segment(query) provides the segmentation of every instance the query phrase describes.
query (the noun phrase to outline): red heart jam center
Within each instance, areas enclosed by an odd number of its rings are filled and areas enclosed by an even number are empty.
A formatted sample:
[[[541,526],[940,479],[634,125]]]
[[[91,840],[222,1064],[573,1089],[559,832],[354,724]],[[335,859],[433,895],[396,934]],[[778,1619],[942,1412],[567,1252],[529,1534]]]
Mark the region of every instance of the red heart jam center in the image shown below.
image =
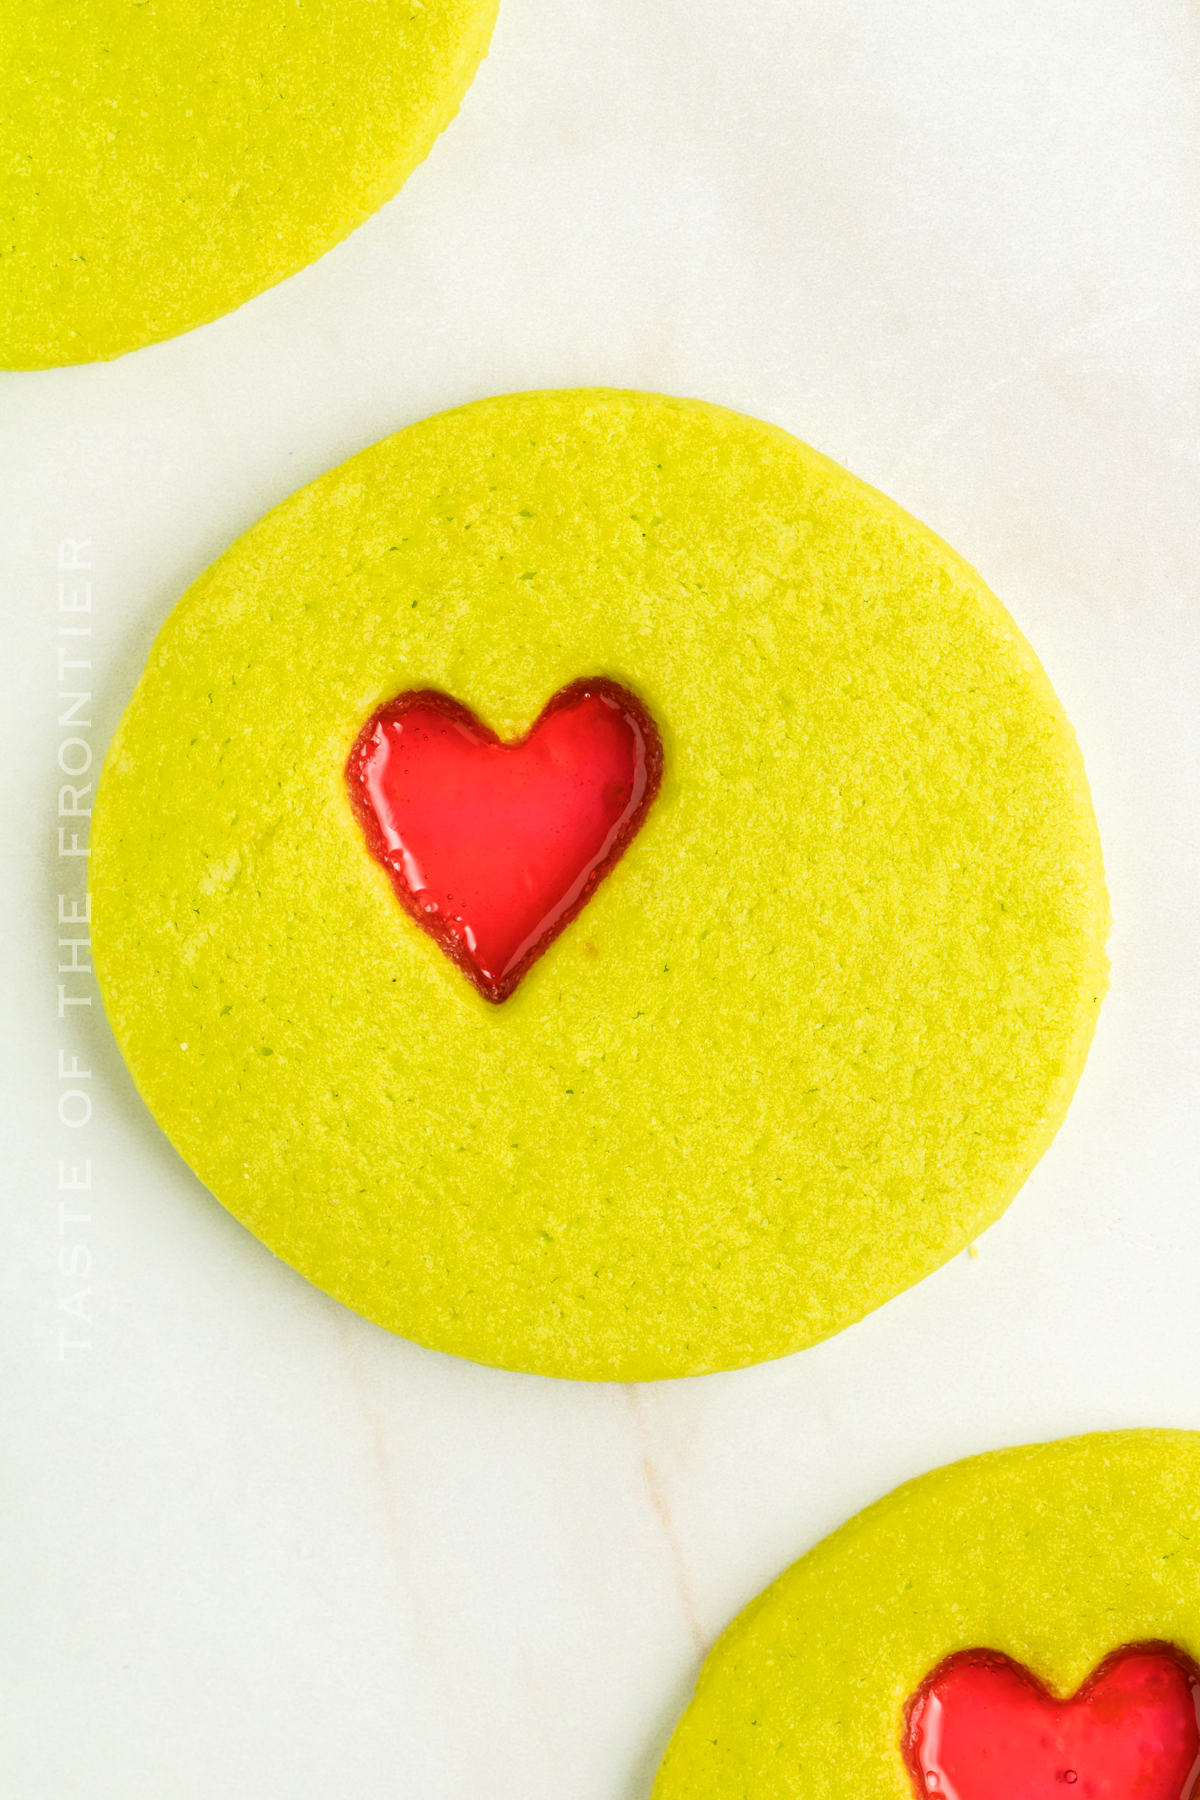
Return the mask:
[[[525,737],[506,745],[456,700],[427,689],[403,694],[375,711],[354,745],[345,770],[349,791],[371,852],[387,870],[403,908],[441,947],[488,1000],[506,1000],[537,958],[583,907],[635,837],[660,786],[662,741],[642,703],[614,682],[598,679],[577,681],[555,694]]]
[[[1105,1659],[1071,1698],[1059,1701],[1025,1668],[999,1653],[976,1649],[953,1655],[936,1668],[907,1703],[903,1753],[916,1790],[923,1800],[1083,1800],[1192,1800],[1200,1773],[1200,1667],[1168,1643],[1129,1645]]]

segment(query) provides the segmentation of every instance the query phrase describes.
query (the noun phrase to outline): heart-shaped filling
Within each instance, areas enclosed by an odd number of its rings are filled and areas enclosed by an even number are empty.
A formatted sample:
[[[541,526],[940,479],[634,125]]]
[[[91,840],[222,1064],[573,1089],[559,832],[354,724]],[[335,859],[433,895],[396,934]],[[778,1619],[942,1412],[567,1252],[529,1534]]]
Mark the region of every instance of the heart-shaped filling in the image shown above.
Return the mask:
[[[1087,1800],[1192,1800],[1200,1774],[1200,1667],[1168,1643],[1127,1645],[1104,1660],[1070,1699],[1058,1700],[1027,1669],[1001,1654],[977,1649],[952,1655],[934,1670],[908,1702],[902,1750],[918,1795],[929,1800]]]
[[[370,850],[388,873],[401,903],[491,1002],[505,1001],[537,958],[586,903],[636,835],[659,788],[662,766],[661,739],[648,712],[633,696],[613,682],[599,679],[574,682],[553,697],[525,737],[506,745],[457,701],[428,689],[402,694],[376,711],[356,741],[345,769],[349,790]]]

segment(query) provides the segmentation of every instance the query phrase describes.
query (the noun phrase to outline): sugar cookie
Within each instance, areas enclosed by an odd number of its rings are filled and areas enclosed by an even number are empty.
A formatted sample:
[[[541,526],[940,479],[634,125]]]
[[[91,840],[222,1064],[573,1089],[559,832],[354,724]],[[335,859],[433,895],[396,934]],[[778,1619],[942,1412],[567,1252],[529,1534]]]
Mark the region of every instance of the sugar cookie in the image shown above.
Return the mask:
[[[1191,1800],[1200,1770],[1196,1661],[1200,1656],[1200,1433],[1159,1430],[1099,1434],[974,1457],[913,1480],[853,1519],[797,1562],[729,1627],[703,1665],[695,1696],[670,1741],[652,1800],[914,1800],[1011,1800],[1011,1796],[1090,1796],[1092,1800]]]
[[[166,622],[104,765],[93,831],[94,953],[110,1019],[141,1092],[178,1149],[223,1203],[297,1269],[368,1316],[423,1343],[512,1368],[602,1380],[690,1374],[781,1356],[837,1331],[942,1264],[999,1215],[1057,1129],[1080,1071],[1105,982],[1107,907],[1096,830],[1076,741],[1027,642],[972,570],[900,509],[782,431],[715,407],[643,394],[580,390],[489,399],[410,427],[337,468],[269,514],[197,581]],[[433,691],[512,744],[564,688],[610,681],[642,705],[661,738],[661,789],[624,854],[501,1005],[491,1002],[405,910],[366,837],[346,783],[347,759],[372,715],[402,695]]]
[[[180,0],[82,0],[78,3],[9,6],[0,37],[9,120],[0,191],[0,368],[33,368],[103,359],[175,335],[223,314],[321,256],[396,192],[453,116],[489,42],[497,0],[226,0],[215,10]]]

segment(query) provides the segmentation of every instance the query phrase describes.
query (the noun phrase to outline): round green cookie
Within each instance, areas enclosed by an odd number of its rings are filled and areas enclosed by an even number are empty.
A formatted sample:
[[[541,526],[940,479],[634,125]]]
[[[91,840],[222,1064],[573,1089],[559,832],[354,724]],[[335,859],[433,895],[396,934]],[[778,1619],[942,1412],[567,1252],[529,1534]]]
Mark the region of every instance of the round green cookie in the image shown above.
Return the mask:
[[[9,120],[0,159],[0,367],[35,368],[112,357],[212,320],[319,257],[395,193],[453,115],[489,42],[497,0],[224,0],[215,8],[183,0],[12,0],[0,25],[0,73]]]
[[[1097,1434],[978,1456],[919,1477],[860,1514],[802,1558],[733,1622],[704,1663],[693,1699],[671,1740],[654,1788],[652,1800],[913,1800],[913,1787],[901,1754],[905,1702],[943,1659],[955,1652],[986,1648],[1013,1658],[1056,1694],[1070,1696],[1105,1657],[1122,1646],[1164,1641],[1200,1660],[1200,1433],[1161,1430]]]
[[[835,1332],[943,1263],[1000,1214],[1059,1124],[1080,1071],[1104,984],[1107,910],[1096,831],[1076,742],[1028,645],[974,572],[899,508],[775,428],[704,404],[634,393],[584,391],[495,398],[425,421],[369,449],[276,508],[197,581],[167,621],[111,747],[97,798],[91,860],[96,964],[112,1024],[143,1096],[182,1154],[218,1197],[284,1259],[362,1313],[422,1343],[507,1367],[602,1380],[684,1375],[778,1357]],[[376,706],[409,689],[440,689],[510,740],[566,685],[587,676],[616,681],[646,704],[663,738],[663,786],[638,837],[586,907],[501,1006],[488,1003],[405,913],[365,844],[342,777],[349,749]]]

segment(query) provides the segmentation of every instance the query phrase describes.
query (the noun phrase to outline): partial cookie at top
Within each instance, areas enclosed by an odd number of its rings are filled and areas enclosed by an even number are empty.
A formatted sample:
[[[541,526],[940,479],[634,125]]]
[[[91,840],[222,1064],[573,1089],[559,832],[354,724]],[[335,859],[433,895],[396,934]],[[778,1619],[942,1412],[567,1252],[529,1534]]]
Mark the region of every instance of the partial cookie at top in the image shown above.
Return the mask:
[[[216,9],[177,0],[87,0],[87,4],[13,4],[0,28],[0,55],[9,121],[0,171],[0,368],[33,368],[110,358],[210,321],[316,259],[396,193],[453,115],[490,40],[497,0],[228,0]]]

